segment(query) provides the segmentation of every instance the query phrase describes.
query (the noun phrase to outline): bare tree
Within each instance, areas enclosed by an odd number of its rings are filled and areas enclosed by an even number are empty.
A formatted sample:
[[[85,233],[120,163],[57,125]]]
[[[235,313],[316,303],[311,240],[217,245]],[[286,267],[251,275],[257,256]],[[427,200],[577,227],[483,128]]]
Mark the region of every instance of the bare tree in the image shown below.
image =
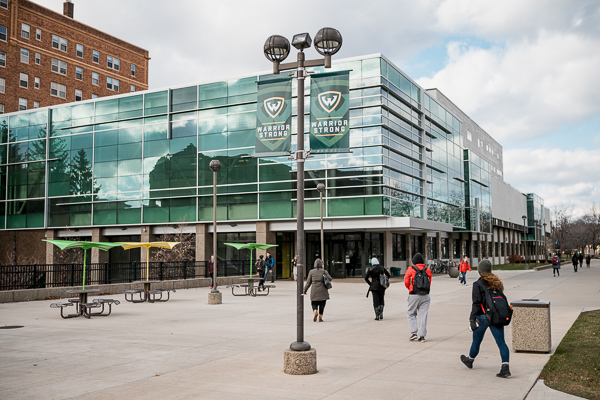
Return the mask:
[[[195,256],[196,242],[195,233],[186,233],[185,230],[186,224],[179,224],[173,227],[176,233],[170,234],[161,234],[156,238],[160,241],[171,242],[179,242],[179,244],[172,249],[158,248],[154,248],[150,250],[150,261],[195,261]]]

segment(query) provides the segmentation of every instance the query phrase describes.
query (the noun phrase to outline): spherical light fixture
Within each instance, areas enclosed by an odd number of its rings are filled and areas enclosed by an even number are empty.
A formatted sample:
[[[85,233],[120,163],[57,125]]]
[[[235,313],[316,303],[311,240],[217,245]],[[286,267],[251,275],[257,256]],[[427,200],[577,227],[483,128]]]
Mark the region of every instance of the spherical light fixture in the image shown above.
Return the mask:
[[[212,160],[209,165],[210,169],[214,172],[218,172],[221,168],[221,164],[219,160]]]
[[[319,30],[314,40],[314,47],[320,54],[325,56],[325,68],[331,68],[331,55],[335,54],[340,50],[343,41],[340,32],[333,28],[327,27]]]
[[[273,62],[273,74],[279,74],[279,63],[286,59],[289,54],[290,50],[290,44],[287,38],[279,35],[271,35],[266,41],[264,45],[264,53],[266,58]]]

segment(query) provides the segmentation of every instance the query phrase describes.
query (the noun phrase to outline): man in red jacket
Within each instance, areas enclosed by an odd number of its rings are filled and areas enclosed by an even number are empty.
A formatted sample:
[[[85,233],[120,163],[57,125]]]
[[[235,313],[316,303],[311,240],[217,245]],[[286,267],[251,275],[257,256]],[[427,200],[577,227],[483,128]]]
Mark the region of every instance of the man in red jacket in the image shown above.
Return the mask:
[[[464,285],[466,286],[467,285],[466,280],[466,276],[467,270],[471,272],[471,268],[468,262],[468,257],[465,255],[463,259],[460,263],[459,266],[459,273],[461,274],[459,277],[459,282]]]
[[[412,341],[417,339],[421,342],[426,342],[425,337],[427,333],[427,317],[430,304],[430,296],[429,294],[432,276],[430,269],[426,267],[424,258],[420,253],[416,253],[412,260],[413,265],[408,268],[405,275],[405,287],[409,290],[407,316],[409,328],[411,335],[408,339]]]

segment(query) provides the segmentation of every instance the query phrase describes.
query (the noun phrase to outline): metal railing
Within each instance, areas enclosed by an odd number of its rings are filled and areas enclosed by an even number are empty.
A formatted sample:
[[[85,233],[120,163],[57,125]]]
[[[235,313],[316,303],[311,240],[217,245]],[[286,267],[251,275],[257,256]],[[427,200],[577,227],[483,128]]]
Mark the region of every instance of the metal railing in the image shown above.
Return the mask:
[[[32,265],[8,265],[0,266],[0,290],[11,290],[78,286],[83,285],[83,264],[34,264]],[[94,263],[86,265],[86,285],[92,285],[126,283],[146,279],[146,264],[138,262],[130,263]],[[148,267],[150,280],[183,280],[204,277],[208,277],[207,261],[181,261],[179,262],[150,262]],[[220,260],[217,275],[221,277],[245,275],[250,273],[249,261],[231,260]]]

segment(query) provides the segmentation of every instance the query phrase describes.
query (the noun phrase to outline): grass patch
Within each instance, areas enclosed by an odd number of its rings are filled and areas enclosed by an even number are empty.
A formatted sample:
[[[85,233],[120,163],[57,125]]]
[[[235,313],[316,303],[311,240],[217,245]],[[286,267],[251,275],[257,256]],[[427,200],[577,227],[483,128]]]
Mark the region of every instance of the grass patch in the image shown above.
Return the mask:
[[[600,310],[581,313],[580,315],[561,342],[543,370],[540,377],[548,387],[570,394],[588,399],[600,399]]]

